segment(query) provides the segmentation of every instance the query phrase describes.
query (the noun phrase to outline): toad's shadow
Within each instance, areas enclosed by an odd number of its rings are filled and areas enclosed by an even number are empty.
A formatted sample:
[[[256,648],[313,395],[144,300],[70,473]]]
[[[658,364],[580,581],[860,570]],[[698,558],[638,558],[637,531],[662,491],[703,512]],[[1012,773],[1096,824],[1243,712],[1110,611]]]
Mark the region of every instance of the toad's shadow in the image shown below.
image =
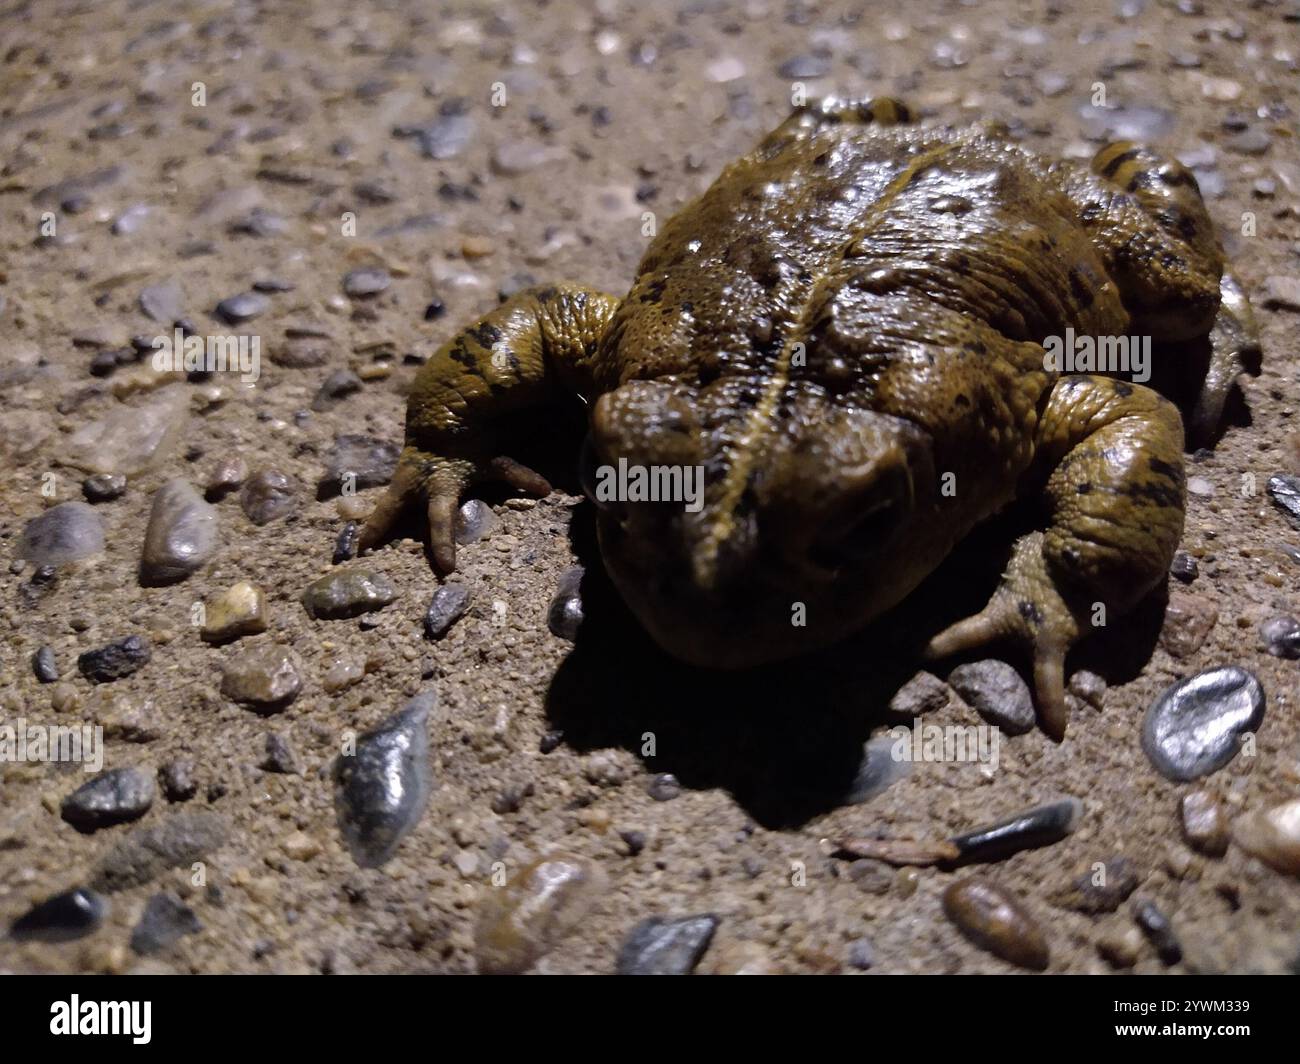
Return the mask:
[[[743,672],[720,672],[684,665],[662,652],[645,634],[617,595],[600,562],[590,505],[576,507],[570,536],[586,571],[581,587],[585,618],[572,651],[556,673],[547,696],[547,715],[569,745],[579,751],[620,745],[641,757],[648,771],[673,773],[686,788],[725,788],[757,823],[770,828],[792,828],[842,804],[862,758],[862,745],[876,725],[899,722],[886,711],[890,697],[923,664],[919,650],[934,632],[983,606],[996,582],[1011,542],[1025,518],[1014,514],[981,528],[901,606],[854,637],[819,654]],[[1131,679],[1148,659],[1164,612],[1158,599],[1089,639],[1070,659],[1071,668],[1089,668],[1113,682]],[[1024,656],[1013,648],[992,648],[974,657],[1004,656],[1024,671]],[[942,677],[961,659],[935,664]]]

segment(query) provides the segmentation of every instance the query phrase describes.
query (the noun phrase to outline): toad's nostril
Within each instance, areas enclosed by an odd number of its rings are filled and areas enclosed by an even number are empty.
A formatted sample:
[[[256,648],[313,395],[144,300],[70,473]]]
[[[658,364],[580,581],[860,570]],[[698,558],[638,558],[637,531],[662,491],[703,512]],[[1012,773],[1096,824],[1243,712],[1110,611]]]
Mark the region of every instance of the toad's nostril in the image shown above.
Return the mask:
[[[866,561],[890,545],[911,510],[911,483],[905,467],[898,466],[873,477],[868,485],[852,493],[846,503],[827,516],[808,548],[808,557],[817,565],[825,568],[836,569]]]

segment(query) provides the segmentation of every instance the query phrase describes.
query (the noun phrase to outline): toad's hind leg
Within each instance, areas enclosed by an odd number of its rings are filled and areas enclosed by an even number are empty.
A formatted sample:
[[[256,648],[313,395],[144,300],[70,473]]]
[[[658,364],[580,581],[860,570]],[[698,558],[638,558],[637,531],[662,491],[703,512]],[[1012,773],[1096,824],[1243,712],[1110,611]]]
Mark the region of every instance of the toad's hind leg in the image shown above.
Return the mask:
[[[1224,269],[1223,254],[1194,175],[1178,161],[1129,142],[1115,142],[1102,148],[1092,160],[1092,171],[1111,189],[1121,189],[1126,197],[1111,199],[1109,210],[1101,213],[1098,234],[1135,327],[1159,342],[1209,338],[1210,363],[1189,419],[1190,436],[1197,443],[1209,442],[1219,425],[1226,400],[1241,372],[1255,364],[1260,351],[1256,325],[1248,299],[1236,278]]]
[[[931,657],[943,657],[1007,636],[1028,643],[1033,655],[1036,699],[1044,732],[1060,740],[1068,721],[1064,690],[1064,658],[1070,647],[1092,625],[1129,610],[1165,575],[1182,532],[1184,515],[1183,432],[1177,408],[1150,389],[1096,376],[1069,376],[1056,383],[1040,423],[1032,475],[1046,476],[1045,495],[1051,515],[1047,529],[1020,538],[1000,585],[984,610],[936,635],[926,650]]]
[[[582,393],[590,389],[599,340],[619,301],[613,296],[571,284],[525,289],[444,344],[419,371],[408,400],[405,444],[392,481],[361,530],[359,550],[378,544],[408,504],[418,499],[425,500],[433,560],[443,572],[455,569],[454,517],[463,490],[477,480],[499,480],[539,496],[551,491],[546,479],[501,452],[507,429],[521,414],[542,408],[564,391]]]

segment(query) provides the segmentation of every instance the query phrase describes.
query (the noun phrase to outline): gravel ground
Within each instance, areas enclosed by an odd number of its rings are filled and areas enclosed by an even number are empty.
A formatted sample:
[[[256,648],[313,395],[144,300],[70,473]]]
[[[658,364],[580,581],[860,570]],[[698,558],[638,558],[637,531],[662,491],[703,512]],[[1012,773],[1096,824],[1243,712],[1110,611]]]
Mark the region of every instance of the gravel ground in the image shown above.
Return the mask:
[[[1083,803],[1071,835],[977,870],[1025,911],[993,930],[1035,968],[1037,924],[1056,972],[1283,971],[1300,961],[1300,885],[1234,844],[1219,856],[1223,822],[1241,823],[1300,794],[1295,660],[1265,652],[1298,647],[1294,624],[1260,625],[1296,613],[1300,533],[1266,492],[1270,477],[1300,474],[1296,403],[1300,166],[1296,137],[1300,10],[1293,4],[1041,3],[524,2],[492,4],[42,1],[3,4],[0,211],[3,215],[0,532],[0,724],[104,726],[106,780],[68,800],[90,777],[77,763],[0,762],[0,918],[8,925],[45,898],[82,886],[100,895],[32,919],[45,929],[0,946],[0,969],[14,971],[597,972],[659,964],[704,972],[1008,972],[1014,967],[966,937],[982,900],[967,871],[831,856],[825,839],[941,839],[1063,796]],[[926,762],[865,801],[847,802],[867,740],[887,733],[890,698],[916,671],[923,638],[979,603],[996,581],[1007,523],[981,532],[890,621],[814,660],[743,676],[710,676],[671,664],[646,643],[604,585],[566,441],[555,441],[555,495],[536,503],[486,493],[479,538],[459,551],[468,609],[439,640],[426,638],[423,618],[438,584],[414,528],[366,558],[331,564],[339,531],[369,509],[401,433],[405,393],[420,363],[455,329],[529,281],[572,279],[623,292],[645,247],[645,212],[663,221],[787,113],[795,82],[812,94],[899,94],[936,121],[1001,118],[1035,150],[1084,159],[1113,134],[1150,140],[1191,164],[1260,319],[1265,357],[1218,448],[1194,456],[1184,549],[1198,573],[1077,651],[1075,688],[1088,694],[1061,746],[1034,731],[1002,738],[997,766]],[[1250,670],[1268,700],[1257,734],[1229,764],[1190,784],[1161,776],[1141,748],[1143,713],[1173,681],[1226,664]],[[429,780],[411,760],[404,782],[428,803],[382,867],[361,867],[393,823],[370,824],[359,850],[340,833],[331,764],[351,737],[383,722],[420,691],[437,691],[427,720]],[[260,377],[160,375],[131,343],[183,323],[198,334],[244,334],[261,342]],[[582,629],[568,642],[551,600],[574,565],[585,565]],[[978,724],[976,709],[936,680],[927,723]],[[53,519],[75,558],[48,569],[50,527],[28,524],[55,504],[93,498]],[[1276,867],[1300,860],[1295,822],[1266,837]],[[326,478],[338,437],[354,437],[336,466],[362,473],[355,496]],[[1205,837],[1185,838],[1179,802],[1192,793],[1209,822]],[[310,616],[303,589],[337,571],[372,576],[314,594]],[[79,655],[131,637],[141,641],[78,666]],[[1173,932],[1136,932],[1150,904]],[[242,580],[255,584],[225,608],[212,601]],[[204,639],[233,613],[233,640]],[[529,877],[529,861],[566,853]],[[533,898],[551,871],[561,888]]]

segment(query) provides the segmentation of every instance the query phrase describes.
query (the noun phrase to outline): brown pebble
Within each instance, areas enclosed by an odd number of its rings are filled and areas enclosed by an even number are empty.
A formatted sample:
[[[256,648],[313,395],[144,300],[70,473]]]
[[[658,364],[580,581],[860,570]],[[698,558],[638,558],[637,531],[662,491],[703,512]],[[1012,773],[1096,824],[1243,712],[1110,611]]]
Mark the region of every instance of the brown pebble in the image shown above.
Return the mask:
[[[1010,963],[1033,970],[1041,971],[1047,968],[1049,961],[1049,948],[1046,937],[1040,926],[1013,894],[982,877],[973,877],[950,885],[943,894],[943,909],[949,919],[977,946]]]
[[[1220,857],[1226,853],[1229,840],[1229,827],[1223,806],[1211,792],[1199,790],[1184,795],[1180,802],[1180,808],[1183,835],[1189,846],[1207,856]]]
[[[1270,809],[1249,813],[1235,820],[1231,829],[1232,840],[1243,850],[1284,874],[1300,877],[1300,799],[1294,799]]]
[[[1207,600],[1181,592],[1172,592],[1169,597],[1163,627],[1159,637],[1159,644],[1173,657],[1183,659],[1192,656],[1201,648],[1218,619],[1218,609]]]

